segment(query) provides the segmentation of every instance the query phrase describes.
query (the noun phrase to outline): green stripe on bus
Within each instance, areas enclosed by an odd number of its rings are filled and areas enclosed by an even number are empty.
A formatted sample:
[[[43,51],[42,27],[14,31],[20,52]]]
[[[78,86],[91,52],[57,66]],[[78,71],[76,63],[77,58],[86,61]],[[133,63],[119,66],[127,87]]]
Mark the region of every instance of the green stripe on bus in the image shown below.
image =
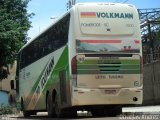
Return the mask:
[[[26,107],[27,107],[36,89],[38,85],[43,74],[49,62],[50,61],[48,61],[43,69],[35,83],[30,92],[25,101],[27,101],[25,103]]]
[[[117,64],[115,63],[120,64],[140,64],[140,60],[135,60],[129,59],[125,60],[127,59],[120,59],[116,60],[112,59],[114,60],[111,59],[109,60],[103,60],[105,61],[101,60],[103,61],[99,60],[86,60],[82,62],[77,61],[77,64]]]
[[[111,64],[113,65],[109,64],[105,65],[107,64],[103,65],[99,65],[95,64],[97,65],[91,64],[89,65],[85,64],[87,65],[82,65],[78,64],[77,67],[78,71],[80,69],[132,69],[130,68],[135,69],[140,69],[140,65],[138,64],[132,65],[134,64],[119,64],[121,65],[117,64]]]
[[[138,70],[134,69],[136,70],[130,70],[126,69],[128,70],[77,70],[77,74],[139,74],[140,72],[139,68]]]
[[[81,62],[77,61],[77,74],[139,74],[140,72],[140,60],[124,59],[111,59],[107,60],[86,60],[80,63]]]
[[[67,70],[66,71],[68,74],[66,74],[66,80],[69,80],[69,72],[68,59],[68,45],[64,50],[59,59],[59,60],[56,65],[54,69],[51,74],[51,75],[47,81],[46,85],[42,93],[42,94],[39,99],[36,105],[36,108],[40,107],[38,106],[39,104],[44,105],[45,101],[41,101],[44,100],[46,100],[42,98],[45,96],[45,95],[47,91],[48,90],[52,87],[53,87],[52,85],[57,82],[58,82],[59,78],[59,72],[63,70]]]

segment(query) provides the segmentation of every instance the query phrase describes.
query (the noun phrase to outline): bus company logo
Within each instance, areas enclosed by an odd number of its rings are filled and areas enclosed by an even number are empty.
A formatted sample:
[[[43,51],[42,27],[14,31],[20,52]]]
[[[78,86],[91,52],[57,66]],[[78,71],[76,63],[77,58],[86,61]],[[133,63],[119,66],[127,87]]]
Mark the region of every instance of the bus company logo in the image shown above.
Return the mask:
[[[54,66],[54,56],[49,60],[48,64],[47,64],[43,74],[42,75],[40,80],[38,84],[36,90],[35,88],[35,92],[34,92],[30,102],[29,105],[29,106],[34,107],[35,107],[36,104],[39,99],[40,96],[43,91],[44,87],[46,84],[50,75],[51,75],[53,66]]]
[[[113,18],[128,19],[133,19],[133,13],[115,13],[101,12],[81,12],[80,14],[81,18]]]

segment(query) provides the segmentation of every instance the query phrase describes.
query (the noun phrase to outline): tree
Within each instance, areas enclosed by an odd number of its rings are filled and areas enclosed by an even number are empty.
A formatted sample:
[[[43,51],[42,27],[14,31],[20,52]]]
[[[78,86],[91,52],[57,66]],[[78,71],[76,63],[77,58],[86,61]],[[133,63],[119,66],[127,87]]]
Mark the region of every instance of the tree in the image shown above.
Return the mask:
[[[15,60],[18,52],[21,47],[28,41],[27,32],[31,26],[31,22],[28,20],[34,15],[33,13],[29,14],[27,12],[27,5],[30,0],[0,0],[0,72],[0,76],[5,76],[6,78],[6,75],[3,75],[3,72],[1,72],[7,70],[7,66],[8,64],[12,64]],[[9,72],[8,73],[9,75]]]

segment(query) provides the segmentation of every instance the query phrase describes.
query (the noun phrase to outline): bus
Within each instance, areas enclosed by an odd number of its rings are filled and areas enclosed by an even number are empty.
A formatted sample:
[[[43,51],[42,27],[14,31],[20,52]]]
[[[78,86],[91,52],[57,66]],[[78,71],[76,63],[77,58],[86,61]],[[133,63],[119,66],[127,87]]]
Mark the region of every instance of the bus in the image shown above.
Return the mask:
[[[137,10],[133,5],[116,3],[79,3],[74,6],[48,28],[24,46],[18,53],[16,80],[17,89],[16,89],[24,116],[27,117],[41,111],[47,111],[49,117],[59,117],[67,115],[76,115],[78,110],[83,110],[90,111],[93,116],[97,116],[119,114],[122,112],[122,106],[127,105],[131,105],[142,104],[143,90],[142,61],[142,47],[140,31],[140,25],[139,16]]]

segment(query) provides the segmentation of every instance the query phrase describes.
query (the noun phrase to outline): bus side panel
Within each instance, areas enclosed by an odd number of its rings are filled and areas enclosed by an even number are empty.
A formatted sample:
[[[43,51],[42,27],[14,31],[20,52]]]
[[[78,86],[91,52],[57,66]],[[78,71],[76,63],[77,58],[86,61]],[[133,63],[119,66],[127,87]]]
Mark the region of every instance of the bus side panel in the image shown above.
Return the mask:
[[[41,73],[43,73],[38,75],[37,81],[32,82],[32,86],[31,84],[29,85],[32,89],[25,93],[29,88],[26,88],[25,83],[22,88],[22,85],[20,89],[21,93],[21,97],[22,96],[24,100],[24,104],[25,110],[45,110],[46,108],[46,94],[47,90],[53,89],[54,88],[58,90],[59,86],[59,72],[63,70],[65,70],[67,71],[68,65],[67,55],[69,55],[65,53],[68,53],[68,47],[64,47],[60,49],[55,53],[50,54],[47,61],[48,61],[44,67]],[[37,63],[36,62],[36,67],[39,63],[41,62]],[[52,69],[49,68],[52,67]],[[36,68],[32,69],[35,70],[35,69]],[[65,73],[69,74],[67,72]],[[27,83],[29,83],[28,81]],[[27,72],[27,69],[26,70]]]
[[[40,96],[39,100],[36,105],[35,108],[36,109],[44,109],[46,108],[46,105],[43,103],[46,103],[46,95],[47,91],[53,92],[53,90],[56,90],[57,94],[59,98],[59,101],[61,106],[66,106],[69,102],[70,104],[70,89],[69,82],[70,84],[69,78],[69,74],[68,57],[68,47],[66,47],[60,57],[48,80],[47,81],[46,85],[43,91],[41,96]],[[43,107],[41,106],[39,105],[43,105]]]

